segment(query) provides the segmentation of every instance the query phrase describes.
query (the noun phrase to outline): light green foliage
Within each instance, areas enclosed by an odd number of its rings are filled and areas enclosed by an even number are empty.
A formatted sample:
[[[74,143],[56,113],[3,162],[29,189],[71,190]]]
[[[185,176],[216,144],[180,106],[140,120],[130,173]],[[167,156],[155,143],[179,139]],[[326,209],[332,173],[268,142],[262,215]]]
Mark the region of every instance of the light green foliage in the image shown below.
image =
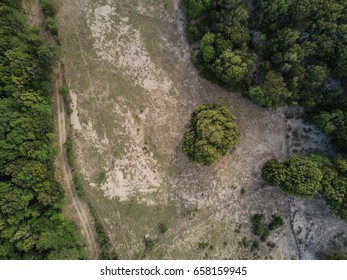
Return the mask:
[[[207,63],[211,62],[215,59],[216,55],[216,52],[214,47],[213,44],[215,40],[215,35],[212,33],[208,33],[204,35],[204,36],[201,40],[200,45],[199,47],[204,61]]]
[[[310,155],[305,157],[301,156],[293,156],[282,163],[279,162],[275,159],[270,160],[265,163],[262,169],[262,176],[265,181],[272,185],[278,186],[285,191],[291,194],[304,198],[308,198],[317,193],[321,193],[336,214],[343,219],[347,220],[347,162],[345,158],[338,157],[332,160],[323,156],[315,155]]]
[[[321,188],[320,182],[323,176],[321,171],[318,167],[316,163],[304,157],[294,156],[284,162],[286,175],[286,180],[281,184],[281,188],[287,192],[294,195],[305,198],[310,198],[313,194],[317,193]]]
[[[251,100],[260,105],[267,107],[271,106],[271,99],[267,96],[265,94],[261,86],[257,86],[250,88],[249,91],[248,90],[247,95]]]
[[[240,81],[243,76],[247,73],[248,69],[247,65],[242,59],[242,57],[229,50],[226,50],[216,59],[211,67],[211,69],[216,76],[225,83],[232,82],[236,82]]]
[[[277,186],[281,186],[286,179],[286,174],[284,165],[277,160],[275,159],[271,159],[265,163],[262,169],[262,176],[265,181],[272,185]]]
[[[293,156],[282,163],[278,163],[276,160],[272,160],[264,165],[262,172],[263,179],[272,184],[279,186],[283,190],[291,194],[304,198],[309,198],[320,191],[321,187],[321,182],[323,175],[320,169],[317,164],[313,161],[306,157]]]
[[[58,36],[58,29],[55,19],[51,17],[47,17],[45,21],[46,24],[49,30],[54,36]]]
[[[235,119],[227,110],[225,107],[214,104],[204,104],[206,105],[201,105],[194,109],[191,115],[191,127],[184,135],[182,143],[183,150],[190,159],[206,165],[210,165],[216,160],[227,153],[230,149],[238,143],[239,139],[239,135],[237,131]]]

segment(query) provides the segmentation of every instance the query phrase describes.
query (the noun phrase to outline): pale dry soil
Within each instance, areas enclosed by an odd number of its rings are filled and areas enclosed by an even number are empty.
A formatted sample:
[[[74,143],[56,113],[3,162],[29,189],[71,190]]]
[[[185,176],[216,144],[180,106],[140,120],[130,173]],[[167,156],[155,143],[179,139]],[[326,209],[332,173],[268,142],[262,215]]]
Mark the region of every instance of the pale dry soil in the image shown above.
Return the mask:
[[[113,0],[59,0],[60,10],[58,18],[67,75],[70,87],[72,110],[71,121],[78,172],[83,179],[91,203],[102,222],[120,258],[181,259],[218,259],[257,258],[266,259],[315,258],[317,253],[339,250],[346,245],[347,225],[335,218],[320,196],[310,201],[291,198],[278,189],[264,184],[260,174],[261,166],[266,160],[275,157],[284,160],[289,154],[321,151],[329,155],[334,152],[325,137],[313,127],[306,124],[296,117],[297,109],[266,110],[254,104],[237,93],[231,93],[201,78],[190,61],[190,48],[186,41],[184,16],[179,1],[131,0],[127,1]],[[226,156],[211,166],[205,167],[188,161],[181,151],[181,138],[189,123],[189,115],[193,108],[201,103],[216,103],[225,105],[236,116],[241,137],[240,144]],[[270,249],[265,243],[261,243],[259,251],[251,251],[250,247],[240,245],[241,240],[257,240],[251,233],[250,216],[258,212],[264,213],[268,221],[275,212],[283,217],[285,225],[270,235],[269,240],[277,245]],[[145,237],[155,241],[152,249],[145,249]],[[158,223],[165,223],[169,229],[165,234],[159,232]],[[199,249],[198,242],[213,245],[206,249]]]

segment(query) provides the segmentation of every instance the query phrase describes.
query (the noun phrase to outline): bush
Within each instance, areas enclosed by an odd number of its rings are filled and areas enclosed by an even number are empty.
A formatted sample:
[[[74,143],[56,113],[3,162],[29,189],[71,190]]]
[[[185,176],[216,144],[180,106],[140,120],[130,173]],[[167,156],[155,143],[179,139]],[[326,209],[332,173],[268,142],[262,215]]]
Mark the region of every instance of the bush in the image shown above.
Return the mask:
[[[253,234],[260,237],[260,240],[264,242],[268,237],[270,233],[269,229],[266,227],[263,221],[264,217],[264,215],[260,214],[256,214],[251,217],[252,226],[253,230]]]
[[[203,242],[199,242],[198,244],[198,248],[203,250],[209,248],[210,244],[209,246],[209,243]]]
[[[201,105],[194,109],[191,115],[191,128],[184,134],[182,146],[183,150],[189,159],[206,165],[210,165],[216,160],[223,156],[233,147],[239,142],[239,136],[236,125],[235,117],[230,114],[225,107],[214,104],[204,104],[206,105]]]
[[[276,215],[272,215],[272,220],[269,224],[268,227],[270,231],[272,231],[282,226],[283,226],[284,223],[282,218],[281,217]]]
[[[47,17],[45,22],[49,31],[51,32],[53,36],[58,36],[58,29],[55,19],[51,17]]]
[[[57,12],[57,8],[53,2],[52,0],[40,0],[40,4],[44,14],[47,17],[53,17],[55,16]]]
[[[155,240],[147,238],[145,240],[145,247],[146,251],[151,251],[154,247],[156,242],[155,241]]]
[[[167,225],[166,225],[162,223],[160,223],[159,226],[159,231],[164,234],[165,233],[166,233],[168,229]]]
[[[198,25],[193,25],[189,24],[187,29],[188,33],[188,39],[190,43],[193,43],[199,40],[203,37],[204,34],[200,26]]]

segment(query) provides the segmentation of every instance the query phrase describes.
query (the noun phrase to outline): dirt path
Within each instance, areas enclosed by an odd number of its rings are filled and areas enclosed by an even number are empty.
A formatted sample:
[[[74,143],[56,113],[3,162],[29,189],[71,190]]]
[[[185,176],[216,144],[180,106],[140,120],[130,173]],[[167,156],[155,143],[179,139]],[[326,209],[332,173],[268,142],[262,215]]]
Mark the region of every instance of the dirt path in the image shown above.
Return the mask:
[[[59,153],[56,160],[56,166],[62,171],[61,182],[65,187],[66,195],[71,199],[75,213],[79,221],[79,227],[85,239],[89,258],[92,259],[99,259],[99,253],[98,246],[91,222],[92,218],[88,207],[82,202],[78,196],[73,182],[71,169],[68,162],[66,147],[63,147],[67,140],[66,117],[65,107],[63,98],[59,93],[59,89],[62,85],[64,72],[62,64],[60,63],[54,70],[55,80],[55,102],[56,120],[58,136],[58,141]]]
[[[67,116],[63,96],[59,94],[59,90],[64,82],[64,69],[63,64],[59,62],[53,71],[54,89],[54,96],[53,111],[55,114],[55,130],[58,136],[58,140],[57,143],[59,152],[55,162],[55,166],[57,171],[59,180],[63,187],[64,187],[65,193],[71,203],[74,210],[74,214],[78,221],[78,226],[84,238],[89,259],[99,259],[99,247],[96,239],[96,235],[93,229],[93,218],[87,205],[78,196],[73,182],[71,169],[68,162],[67,151],[64,145],[68,139],[67,124]],[[24,11],[27,15],[29,23],[40,27],[42,35],[49,44],[55,44],[55,39],[46,29],[44,23],[44,16],[37,0],[33,1],[23,1],[23,7]]]

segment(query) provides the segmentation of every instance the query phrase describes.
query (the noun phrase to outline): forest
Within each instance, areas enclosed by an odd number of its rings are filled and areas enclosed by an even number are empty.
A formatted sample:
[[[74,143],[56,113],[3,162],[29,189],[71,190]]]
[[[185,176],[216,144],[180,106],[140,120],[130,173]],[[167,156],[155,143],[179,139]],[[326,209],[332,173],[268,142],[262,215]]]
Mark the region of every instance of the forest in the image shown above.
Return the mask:
[[[83,242],[74,224],[66,220],[62,212],[64,201],[63,190],[54,178],[54,171],[53,162],[57,152],[54,144],[53,119],[51,106],[53,86],[51,78],[54,64],[58,56],[57,48],[44,42],[40,36],[38,27],[29,27],[21,11],[21,0],[0,0],[0,7],[0,210],[0,259],[85,259],[86,255]]]
[[[301,197],[308,198],[317,193],[321,193],[339,216],[347,220],[346,160],[344,154],[347,150],[347,97],[346,92],[347,58],[347,1],[339,0],[263,0],[253,1],[231,0],[186,0],[188,23],[188,39],[193,47],[192,60],[203,76],[231,90],[241,90],[245,96],[261,106],[272,108],[277,108],[285,105],[292,106],[302,106],[305,112],[302,118],[317,125],[324,133],[330,136],[339,153],[338,158],[330,159],[312,155],[301,157],[294,156],[281,163],[276,160],[270,160],[263,168],[263,178],[269,183],[280,187],[289,193]]]

